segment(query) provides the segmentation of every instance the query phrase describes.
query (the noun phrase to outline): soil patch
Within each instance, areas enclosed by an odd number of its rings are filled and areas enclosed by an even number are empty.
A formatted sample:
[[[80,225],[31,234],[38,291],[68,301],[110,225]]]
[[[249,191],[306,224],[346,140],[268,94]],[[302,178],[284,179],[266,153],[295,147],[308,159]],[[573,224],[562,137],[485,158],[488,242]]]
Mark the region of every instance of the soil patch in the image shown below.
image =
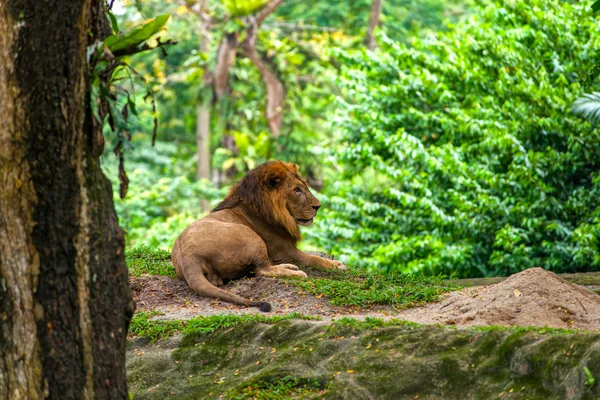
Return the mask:
[[[293,312],[320,316],[325,320],[346,316],[361,318],[369,317],[403,319],[424,324],[437,323],[461,326],[478,325],[529,326],[580,329],[600,331],[600,295],[568,282],[555,274],[539,268],[533,268],[512,276],[498,284],[468,288],[443,295],[440,302],[417,308],[400,311],[391,306],[379,306],[368,308],[340,307],[331,305],[326,297],[308,295],[285,281],[266,277],[240,279],[226,284],[223,288],[245,297],[270,302],[273,307],[272,314],[285,314]],[[148,276],[130,278],[130,284],[138,312],[156,310],[165,314],[155,317],[161,319],[185,319],[201,315],[210,315],[227,313],[240,314],[250,314],[261,313],[257,308],[247,308],[196,295],[183,280],[162,276]],[[310,275],[323,273],[318,271],[307,271]]]
[[[202,297],[194,293],[184,280],[163,276],[144,275],[144,276],[129,279],[133,297],[136,303],[136,311],[148,311],[155,310],[165,314],[156,317],[160,319],[185,319],[201,315],[205,316],[225,313],[240,314],[255,314],[262,313],[255,307],[247,307],[235,305],[218,300]],[[312,296],[303,292],[285,281],[266,277],[256,278],[244,278],[225,284],[222,288],[249,299],[267,301],[272,305],[272,311],[267,315],[278,314],[286,314],[294,312],[304,314],[317,315],[326,320],[336,317],[349,316],[385,318],[397,314],[392,306],[374,306],[370,308],[344,307],[332,306],[326,297]],[[323,273],[319,271],[306,271],[313,277]]]
[[[441,302],[402,312],[401,317],[418,323],[441,323],[449,325],[512,325],[596,330],[600,330],[600,295],[568,282],[553,273],[540,268],[532,268],[511,276],[498,284],[469,288],[443,295]]]

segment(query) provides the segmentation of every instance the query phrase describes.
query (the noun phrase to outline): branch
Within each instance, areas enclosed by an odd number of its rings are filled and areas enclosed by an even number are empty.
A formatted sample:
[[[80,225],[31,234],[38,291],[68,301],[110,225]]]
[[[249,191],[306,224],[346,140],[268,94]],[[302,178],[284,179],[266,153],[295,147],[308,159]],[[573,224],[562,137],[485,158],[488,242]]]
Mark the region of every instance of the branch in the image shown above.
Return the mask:
[[[279,137],[279,133],[282,123],[282,112],[285,95],[285,92],[283,84],[276,73],[270,68],[268,64],[259,54],[256,45],[258,26],[255,22],[247,29],[247,36],[243,44],[244,54],[249,58],[259,71],[267,88],[267,97],[266,116],[269,128],[275,138]]]
[[[214,73],[213,75],[215,92],[217,99],[221,97],[224,94],[228,87],[229,75],[229,71],[235,60],[238,42],[236,33],[230,33],[223,36],[219,45]]]
[[[280,28],[292,31],[314,31],[331,32],[335,32],[341,30],[333,27],[324,27],[316,25],[300,25],[282,22],[272,22],[274,23],[262,25],[266,28]]]
[[[380,21],[382,6],[382,0],[373,0],[368,24],[367,33],[365,39],[365,44],[369,50],[373,50],[377,45],[374,34],[375,27],[379,25]]]
[[[264,8],[255,16],[256,24],[260,26],[264,20],[265,19],[272,13],[282,4],[284,0],[273,0],[267,4],[265,8]]]

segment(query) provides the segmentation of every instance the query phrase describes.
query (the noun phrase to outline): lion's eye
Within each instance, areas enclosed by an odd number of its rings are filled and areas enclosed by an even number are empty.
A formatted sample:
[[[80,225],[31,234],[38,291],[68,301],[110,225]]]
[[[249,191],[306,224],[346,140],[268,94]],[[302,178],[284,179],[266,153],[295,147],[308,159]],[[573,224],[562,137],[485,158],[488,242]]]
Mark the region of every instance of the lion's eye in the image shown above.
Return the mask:
[[[296,194],[300,194],[302,193],[302,189],[300,187],[296,187],[294,190]]]

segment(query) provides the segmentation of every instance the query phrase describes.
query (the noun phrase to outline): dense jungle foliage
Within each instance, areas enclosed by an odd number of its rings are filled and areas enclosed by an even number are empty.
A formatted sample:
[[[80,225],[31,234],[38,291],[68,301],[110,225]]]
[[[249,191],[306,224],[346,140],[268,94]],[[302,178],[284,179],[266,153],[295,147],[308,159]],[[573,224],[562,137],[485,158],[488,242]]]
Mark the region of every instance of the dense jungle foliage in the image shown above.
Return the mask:
[[[134,56],[129,62],[155,92],[160,130],[155,148],[150,147],[152,107],[138,99],[139,118],[133,121],[125,161],[130,183],[128,197],[116,201],[121,224],[127,230],[128,246],[146,245],[168,249],[182,230],[201,215],[198,199],[219,200],[232,182],[258,163],[274,158],[295,161],[316,187],[323,186],[319,196],[324,204],[314,227],[304,230],[303,248],[327,251],[349,264],[369,268],[467,277],[505,275],[538,265],[557,272],[598,270],[600,263],[600,213],[598,198],[600,191],[600,137],[593,118],[585,119],[572,111],[573,102],[596,89],[594,70],[600,38],[600,27],[587,3],[553,0],[452,2],[400,0],[384,1],[377,48],[370,52],[363,45],[371,1],[284,2],[260,27],[257,46],[286,87],[281,134],[275,139],[265,119],[266,90],[259,71],[245,56],[237,56],[229,74],[229,95],[210,102],[202,77],[215,61],[219,40],[230,31],[245,35],[243,19],[232,17],[230,2],[209,3],[210,12],[227,20],[211,29],[210,52],[198,52],[199,23],[191,2],[154,0],[126,3],[114,13],[125,28],[164,12],[172,16],[163,35],[179,43],[166,48],[167,56],[156,50]],[[211,105],[211,155],[212,181],[196,181],[196,108],[201,101]],[[107,173],[116,182],[116,162],[110,153],[104,156]],[[592,96],[583,102],[588,111],[598,109],[599,100]]]

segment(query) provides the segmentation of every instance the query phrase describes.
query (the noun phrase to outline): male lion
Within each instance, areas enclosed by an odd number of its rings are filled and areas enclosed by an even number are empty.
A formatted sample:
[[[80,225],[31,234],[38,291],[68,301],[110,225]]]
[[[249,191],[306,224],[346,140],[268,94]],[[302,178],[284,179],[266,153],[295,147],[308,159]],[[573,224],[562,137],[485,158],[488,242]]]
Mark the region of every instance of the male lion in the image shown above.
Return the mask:
[[[234,185],[225,199],[208,215],[189,226],[177,239],[172,250],[172,261],[178,277],[184,279],[197,294],[247,306],[257,306],[263,311],[271,311],[270,303],[249,300],[217,287],[223,285],[223,280],[238,278],[255,271],[256,276],[281,277],[307,277],[295,264],[336,269],[348,269],[341,262],[307,254],[297,249],[296,244],[301,238],[299,225],[310,226],[321,204],[310,191],[305,180],[299,176],[297,165],[280,161],[272,161],[260,165],[248,172],[238,184]]]

